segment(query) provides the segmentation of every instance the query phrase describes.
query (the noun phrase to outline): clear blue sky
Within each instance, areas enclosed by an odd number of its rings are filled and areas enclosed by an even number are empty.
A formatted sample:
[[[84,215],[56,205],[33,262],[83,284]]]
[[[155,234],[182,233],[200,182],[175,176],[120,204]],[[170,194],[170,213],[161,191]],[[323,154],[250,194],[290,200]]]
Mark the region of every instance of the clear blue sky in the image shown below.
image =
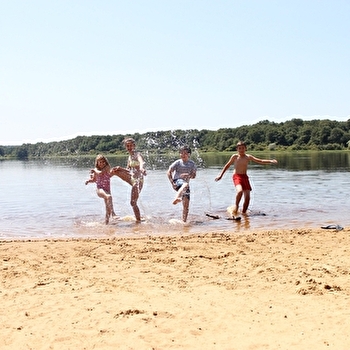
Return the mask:
[[[122,0],[44,0],[40,1],[0,0],[0,145],[7,145],[67,139],[80,135],[98,135],[178,129],[214,129],[253,124],[260,120],[284,121],[292,118],[346,120],[350,118],[350,0],[279,0],[240,0]]]

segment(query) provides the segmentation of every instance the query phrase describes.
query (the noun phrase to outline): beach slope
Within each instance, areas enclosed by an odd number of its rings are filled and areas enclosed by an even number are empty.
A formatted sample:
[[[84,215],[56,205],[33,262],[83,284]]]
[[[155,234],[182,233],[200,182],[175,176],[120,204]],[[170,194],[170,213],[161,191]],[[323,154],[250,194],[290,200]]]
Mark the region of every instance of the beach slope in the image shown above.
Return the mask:
[[[244,234],[211,233],[202,235],[76,240],[0,241],[1,270],[0,303],[0,320],[1,324],[0,349],[241,349],[348,349],[350,345],[350,230],[295,229],[291,230],[252,231]]]

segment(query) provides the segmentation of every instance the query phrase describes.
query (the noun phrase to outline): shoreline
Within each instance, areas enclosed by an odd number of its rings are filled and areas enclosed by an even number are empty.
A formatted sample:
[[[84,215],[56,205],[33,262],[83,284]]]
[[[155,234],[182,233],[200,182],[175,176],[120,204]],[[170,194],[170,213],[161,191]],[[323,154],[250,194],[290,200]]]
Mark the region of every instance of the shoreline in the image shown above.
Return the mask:
[[[269,231],[279,231],[310,230],[335,231],[334,229],[326,230],[321,228],[325,226],[339,226],[340,231],[349,226],[343,224],[339,225],[336,220],[325,220],[317,225],[308,223],[300,225],[300,223],[279,224],[268,222],[254,223],[254,226],[247,220],[238,221],[226,219],[225,217],[219,217],[220,221],[210,218],[219,214],[205,214],[207,221],[205,226],[200,226],[205,222],[194,222],[194,224],[184,224],[180,219],[172,219],[163,226],[156,226],[151,223],[136,225],[131,216],[125,216],[126,225],[118,227],[119,221],[106,225],[102,222],[89,226],[83,226],[68,235],[53,233],[49,235],[45,234],[17,235],[10,235],[8,232],[0,237],[0,244],[4,242],[49,241],[92,240],[144,239],[151,237],[170,237],[206,235],[214,232],[227,235],[245,235],[268,231],[263,227],[269,227]],[[229,224],[226,226],[215,226],[215,223],[222,221]],[[61,228],[62,231],[66,229]],[[66,230],[69,230],[68,226]]]
[[[331,347],[345,350],[350,344],[350,315],[348,309],[350,298],[350,229],[346,228],[342,231],[301,228],[249,231],[236,234],[222,233],[135,237],[39,239],[0,241],[0,256],[2,263],[2,273],[0,294],[2,298],[0,319],[3,326],[0,341],[3,349],[180,349],[277,349],[298,349]]]

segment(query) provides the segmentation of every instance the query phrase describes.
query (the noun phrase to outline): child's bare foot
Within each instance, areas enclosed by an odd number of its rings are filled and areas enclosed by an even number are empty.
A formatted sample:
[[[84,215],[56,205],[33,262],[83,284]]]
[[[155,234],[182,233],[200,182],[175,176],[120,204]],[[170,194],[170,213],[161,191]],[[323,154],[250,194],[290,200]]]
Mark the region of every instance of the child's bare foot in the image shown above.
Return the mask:
[[[145,218],[141,217],[142,218],[136,218],[135,222],[138,224],[140,224],[140,223],[145,221]]]
[[[179,204],[177,203],[181,202],[181,198],[176,198],[173,202],[174,205]]]
[[[238,207],[236,206],[231,206],[227,208],[227,211],[229,215],[233,217],[237,215],[238,213]]]

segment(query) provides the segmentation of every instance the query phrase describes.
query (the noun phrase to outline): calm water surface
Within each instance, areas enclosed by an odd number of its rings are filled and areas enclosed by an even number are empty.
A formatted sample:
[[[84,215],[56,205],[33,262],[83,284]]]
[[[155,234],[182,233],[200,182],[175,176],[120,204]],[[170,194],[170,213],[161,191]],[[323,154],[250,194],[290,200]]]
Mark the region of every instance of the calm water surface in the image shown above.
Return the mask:
[[[350,225],[350,198],[349,155],[344,152],[339,161],[334,155],[329,161],[321,154],[315,162],[307,155],[293,156],[291,160],[282,155],[275,156],[279,161],[278,166],[267,166],[251,165],[248,173],[253,187],[251,198],[250,215],[239,222],[226,220],[226,208],[233,204],[235,193],[231,179],[232,169],[228,171],[220,182],[213,181],[228,158],[219,159],[219,164],[215,164],[198,169],[197,178],[191,181],[191,200],[189,222],[185,225],[180,222],[182,205],[172,205],[174,193],[168,181],[165,168],[149,170],[139,202],[142,213],[146,220],[141,224],[134,224],[130,203],[130,186],[124,183],[117,177],[112,177],[112,191],[115,210],[122,220],[112,221],[110,225],[104,225],[104,201],[96,196],[94,183],[85,187],[84,182],[93,164],[93,159],[70,161],[0,161],[1,180],[0,187],[0,239],[59,238],[118,237],[128,236],[182,234],[214,232],[241,233],[249,229],[260,229],[314,227],[331,224],[338,224],[345,227]],[[220,215],[221,219],[213,220],[205,216],[206,212]],[[111,165],[124,164],[112,161]],[[298,170],[298,163],[303,168]]]

